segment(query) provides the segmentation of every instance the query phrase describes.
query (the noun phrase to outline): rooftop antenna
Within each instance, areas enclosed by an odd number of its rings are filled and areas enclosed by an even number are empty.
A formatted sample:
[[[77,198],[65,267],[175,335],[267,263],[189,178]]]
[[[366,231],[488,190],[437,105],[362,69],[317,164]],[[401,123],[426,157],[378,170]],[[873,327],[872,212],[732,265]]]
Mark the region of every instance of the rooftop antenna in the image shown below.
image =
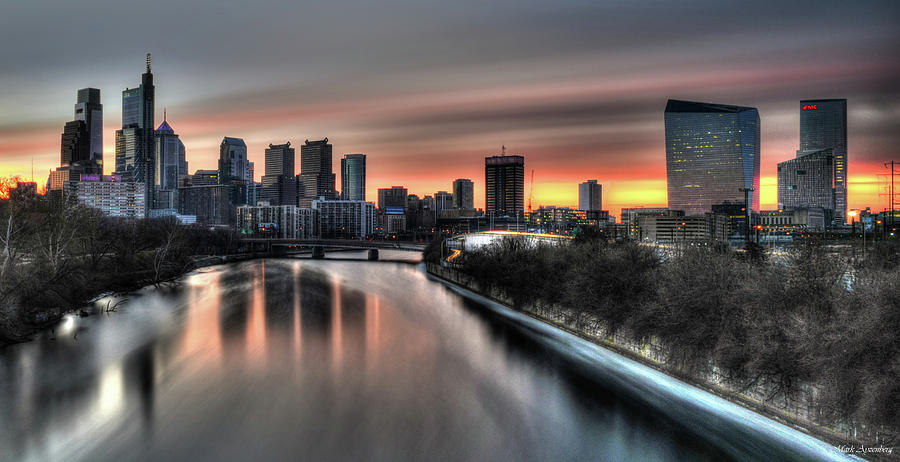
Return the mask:
[[[146,55],[146,72],[149,73],[151,72],[151,68],[152,60],[151,55],[152,54],[148,53]]]
[[[506,149],[505,145],[502,145],[501,156],[505,156],[506,150]]]
[[[166,122],[167,118],[166,113],[166,109],[164,106],[164,122]]]

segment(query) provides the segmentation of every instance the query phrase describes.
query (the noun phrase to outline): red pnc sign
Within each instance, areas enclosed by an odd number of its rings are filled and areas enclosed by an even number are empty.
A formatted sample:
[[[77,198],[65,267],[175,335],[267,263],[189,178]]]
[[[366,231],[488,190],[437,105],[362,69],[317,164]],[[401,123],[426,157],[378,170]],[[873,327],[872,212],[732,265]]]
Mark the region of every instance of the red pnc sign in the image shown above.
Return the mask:
[[[802,109],[802,110],[806,111],[807,110],[817,110],[817,104],[815,105],[804,105]]]

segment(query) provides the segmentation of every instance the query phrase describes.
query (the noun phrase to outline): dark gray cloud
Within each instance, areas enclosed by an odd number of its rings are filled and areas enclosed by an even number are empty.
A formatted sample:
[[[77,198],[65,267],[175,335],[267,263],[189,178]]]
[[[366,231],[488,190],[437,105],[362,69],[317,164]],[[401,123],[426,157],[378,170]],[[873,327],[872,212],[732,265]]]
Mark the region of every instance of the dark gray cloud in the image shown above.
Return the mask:
[[[896,49],[900,49],[900,3],[892,1],[691,1],[503,0],[487,2],[455,1],[307,1],[159,0],[151,3],[104,0],[54,1],[6,1],[0,17],[0,162],[34,155],[48,166],[57,160],[59,130],[70,117],[76,88],[95,85],[103,91],[107,133],[119,124],[119,90],[138,83],[145,51],[153,52],[159,108],[166,107],[186,143],[194,166],[214,166],[216,140],[225,135],[246,137],[255,156],[267,140],[299,140],[326,135],[343,143],[337,150],[369,152],[407,172],[419,167],[427,177],[472,160],[505,142],[528,154],[531,163],[545,169],[616,169],[659,170],[662,145],[662,110],[669,96],[759,107],[764,125],[763,160],[788,156],[796,143],[797,99],[842,96],[850,99],[852,160],[875,162],[891,155],[900,141],[900,88]]]

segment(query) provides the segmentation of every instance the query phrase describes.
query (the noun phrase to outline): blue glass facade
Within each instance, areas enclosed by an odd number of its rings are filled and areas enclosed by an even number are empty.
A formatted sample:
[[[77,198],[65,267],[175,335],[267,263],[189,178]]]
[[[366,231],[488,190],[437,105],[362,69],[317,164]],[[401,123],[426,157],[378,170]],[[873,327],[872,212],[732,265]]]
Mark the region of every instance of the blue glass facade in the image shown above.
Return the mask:
[[[155,111],[155,89],[150,64],[150,57],[148,53],[146,71],[142,76],[142,83],[138,88],[127,89],[122,92],[122,129],[116,131],[116,174],[126,181],[145,183],[145,195],[148,204],[152,206],[155,195],[155,144],[156,138],[154,121]]]
[[[345,154],[341,161],[341,167],[342,189],[341,196],[343,200],[365,201],[366,175],[366,158],[365,154]]]
[[[848,152],[847,139],[847,99],[842,99],[800,100],[800,149],[796,156],[800,157],[811,152],[830,149],[833,153],[834,159],[834,187],[835,211],[834,216],[835,224],[845,224],[847,209],[847,156]]]
[[[745,189],[754,189],[749,196],[749,210],[759,211],[760,165],[760,119],[756,108],[674,100],[669,100],[665,112],[668,209],[684,211],[686,215],[696,215],[711,212],[712,206],[727,202],[745,202]]]

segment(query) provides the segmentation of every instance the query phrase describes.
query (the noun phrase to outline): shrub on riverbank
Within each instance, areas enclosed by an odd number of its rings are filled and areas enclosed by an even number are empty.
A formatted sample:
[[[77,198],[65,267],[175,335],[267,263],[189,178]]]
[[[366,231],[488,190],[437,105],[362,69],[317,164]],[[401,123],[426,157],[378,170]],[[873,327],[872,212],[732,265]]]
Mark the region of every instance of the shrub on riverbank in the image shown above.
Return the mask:
[[[120,219],[103,216],[99,211],[56,196],[22,195],[0,201],[0,344],[22,340],[36,326],[52,321],[62,313],[79,306],[100,293],[125,290],[169,280],[182,274],[192,266],[192,256],[204,252],[210,254],[227,252],[230,240],[219,233],[202,228],[181,226],[173,217],[158,219]]]
[[[506,239],[461,258],[461,271],[475,278],[484,287],[505,294],[517,307],[530,303],[559,304],[575,314],[574,328],[601,327],[608,336],[618,332],[634,339],[653,340],[666,353],[666,364],[688,374],[715,375],[732,390],[764,390],[766,399],[785,408],[812,393],[815,419],[826,424],[837,422],[870,430],[883,426],[882,434],[896,440],[900,426],[900,269],[895,245],[865,259],[855,260],[811,244],[792,248],[786,257],[770,261],[716,248],[687,246],[661,259],[653,248],[633,243],[610,244],[600,240],[578,240],[563,246],[527,245],[522,240]],[[579,324],[594,321],[594,326]]]

